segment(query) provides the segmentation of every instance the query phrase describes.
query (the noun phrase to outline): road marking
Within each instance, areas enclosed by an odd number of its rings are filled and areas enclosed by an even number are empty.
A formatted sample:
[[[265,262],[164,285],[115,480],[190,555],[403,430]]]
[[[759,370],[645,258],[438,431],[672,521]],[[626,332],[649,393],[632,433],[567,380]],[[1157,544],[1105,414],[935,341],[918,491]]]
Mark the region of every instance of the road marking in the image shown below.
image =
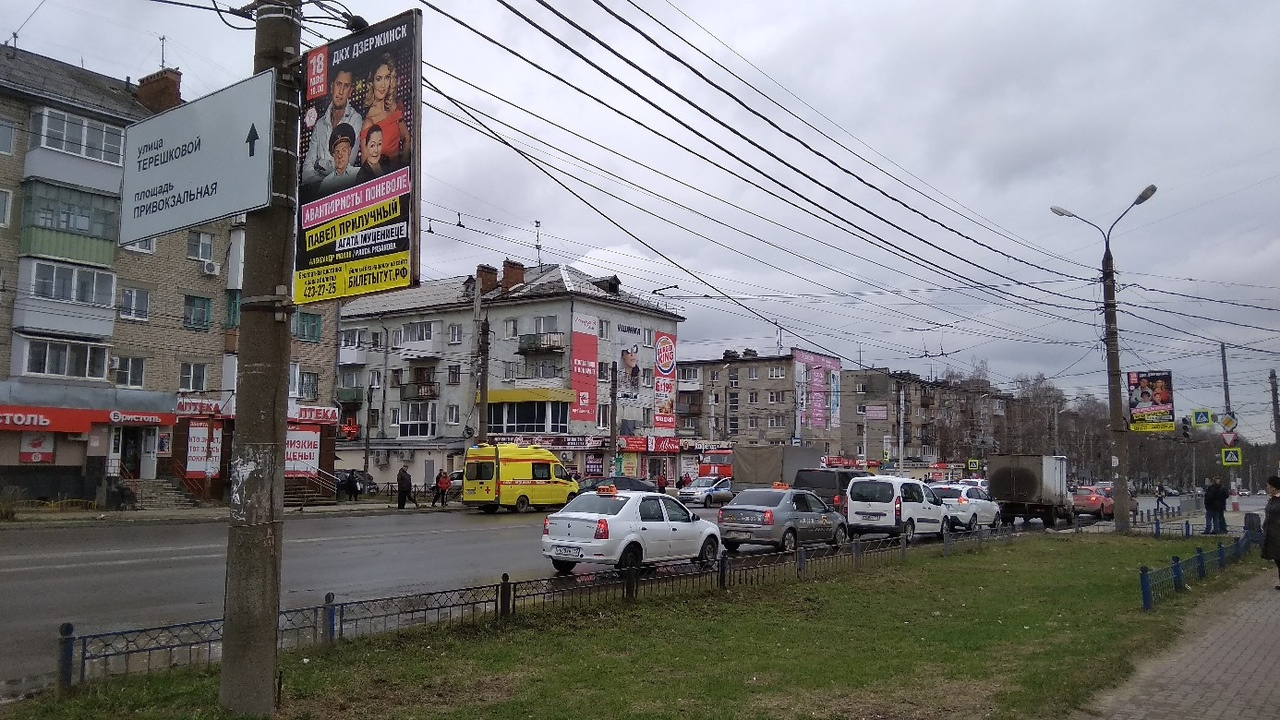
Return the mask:
[[[84,562],[71,564],[33,566],[10,568],[0,568],[0,574],[8,574],[26,572],[67,570],[85,568]],[[120,566],[155,562],[158,558],[137,558],[95,562],[91,565],[96,568],[101,567]],[[225,558],[225,553],[175,556],[163,559],[167,560],[181,561],[218,558]]]

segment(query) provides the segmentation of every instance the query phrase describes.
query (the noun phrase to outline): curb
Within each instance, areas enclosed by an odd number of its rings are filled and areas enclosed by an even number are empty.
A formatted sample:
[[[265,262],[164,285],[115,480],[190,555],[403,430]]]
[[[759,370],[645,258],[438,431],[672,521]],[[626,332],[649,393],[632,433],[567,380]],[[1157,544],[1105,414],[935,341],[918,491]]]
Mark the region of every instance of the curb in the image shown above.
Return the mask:
[[[80,527],[98,527],[145,524],[162,525],[176,525],[217,523],[224,524],[228,521],[227,511],[223,510],[216,515],[183,516],[170,514],[149,517],[145,515],[148,511],[102,511],[93,517],[22,517],[14,522],[0,524],[0,532],[39,528]],[[287,520],[314,519],[330,517],[382,516],[403,513],[419,514],[454,513],[472,509],[461,505],[433,508],[427,506],[400,510],[393,505],[383,506],[370,503],[368,509],[362,508],[349,509],[341,506],[335,510],[321,509],[328,505],[301,511],[297,508],[286,509],[281,519]],[[199,508],[191,512],[202,512]]]

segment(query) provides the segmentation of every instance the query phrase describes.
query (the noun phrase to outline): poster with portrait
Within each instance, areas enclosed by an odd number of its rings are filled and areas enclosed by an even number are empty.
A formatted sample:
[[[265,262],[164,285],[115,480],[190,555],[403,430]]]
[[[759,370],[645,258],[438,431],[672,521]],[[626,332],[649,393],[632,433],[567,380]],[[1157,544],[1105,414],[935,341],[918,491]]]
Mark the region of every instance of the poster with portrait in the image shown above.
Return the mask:
[[[296,241],[293,300],[299,304],[343,298],[409,287],[418,283],[417,219],[421,110],[421,12],[413,10],[307,52],[299,150],[299,225]]]
[[[1126,380],[1130,418],[1130,429],[1137,432],[1175,432],[1173,389],[1171,372],[1166,370],[1155,371],[1135,371],[1126,373]]]

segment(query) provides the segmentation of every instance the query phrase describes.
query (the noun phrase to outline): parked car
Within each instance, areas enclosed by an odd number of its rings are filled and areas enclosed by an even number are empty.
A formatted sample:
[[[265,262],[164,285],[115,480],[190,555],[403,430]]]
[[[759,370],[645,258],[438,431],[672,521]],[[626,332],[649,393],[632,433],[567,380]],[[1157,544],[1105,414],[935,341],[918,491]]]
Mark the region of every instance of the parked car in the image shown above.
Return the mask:
[[[797,471],[794,481],[790,483],[793,488],[810,490],[827,504],[838,510],[842,510],[844,502],[844,492],[851,479],[870,475],[868,471],[855,470],[843,468],[812,468]]]
[[[599,563],[624,568],[666,560],[696,560],[709,567],[716,561],[720,546],[720,531],[715,523],[702,519],[673,497],[655,492],[618,491],[611,486],[603,486],[595,491],[579,494],[562,509],[544,519],[541,544],[543,553],[558,572],[569,572],[579,563]]]
[[[1095,514],[1099,519],[1114,518],[1114,501],[1109,492],[1112,488],[1099,488],[1091,486],[1080,486],[1073,494],[1073,509],[1076,514]]]
[[[870,533],[886,533],[894,537],[901,535],[909,545],[919,533],[937,534],[940,539],[948,532],[950,523],[948,512],[941,498],[922,482],[911,479],[886,476],[871,476],[853,479],[846,489],[847,502],[846,511],[848,530],[851,534]]]
[[[734,496],[731,477],[717,476],[701,476],[691,481],[691,483],[678,491],[678,496],[680,500],[688,505],[700,505],[704,507],[709,507],[713,504],[722,505],[729,502]]]
[[[1238,495],[1240,497],[1250,497],[1250,491],[1244,488],[1240,488]]]
[[[942,500],[947,509],[951,524],[951,529],[963,528],[967,531],[975,531],[979,525],[985,525],[995,529],[1001,520],[999,505],[991,500],[984,490],[977,486],[949,484],[930,484],[929,486]]]
[[[749,489],[741,492],[719,511],[717,519],[724,547],[731,552],[736,551],[741,544],[767,544],[783,551],[791,551],[801,544],[819,543],[844,544],[848,536],[844,519],[839,511],[829,506],[811,491],[780,486],[770,489]]]
[[[619,490],[647,492],[658,492],[655,484],[644,479],[626,476],[615,476],[611,477],[600,477],[584,479],[579,481],[579,492],[595,491],[602,486],[612,486]]]

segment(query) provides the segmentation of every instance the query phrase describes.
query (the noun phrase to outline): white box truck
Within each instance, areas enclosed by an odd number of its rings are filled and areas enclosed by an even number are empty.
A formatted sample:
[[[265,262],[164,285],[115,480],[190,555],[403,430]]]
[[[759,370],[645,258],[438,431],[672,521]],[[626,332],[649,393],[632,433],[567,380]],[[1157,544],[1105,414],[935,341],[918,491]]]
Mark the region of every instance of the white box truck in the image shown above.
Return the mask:
[[[1042,520],[1047,528],[1053,528],[1059,518],[1066,519],[1072,516],[1072,498],[1067,489],[1066,458],[1062,456],[1016,455],[988,455],[987,462],[988,494],[999,504],[1004,524],[1011,524],[1016,517],[1022,517],[1025,523],[1034,518]]]

